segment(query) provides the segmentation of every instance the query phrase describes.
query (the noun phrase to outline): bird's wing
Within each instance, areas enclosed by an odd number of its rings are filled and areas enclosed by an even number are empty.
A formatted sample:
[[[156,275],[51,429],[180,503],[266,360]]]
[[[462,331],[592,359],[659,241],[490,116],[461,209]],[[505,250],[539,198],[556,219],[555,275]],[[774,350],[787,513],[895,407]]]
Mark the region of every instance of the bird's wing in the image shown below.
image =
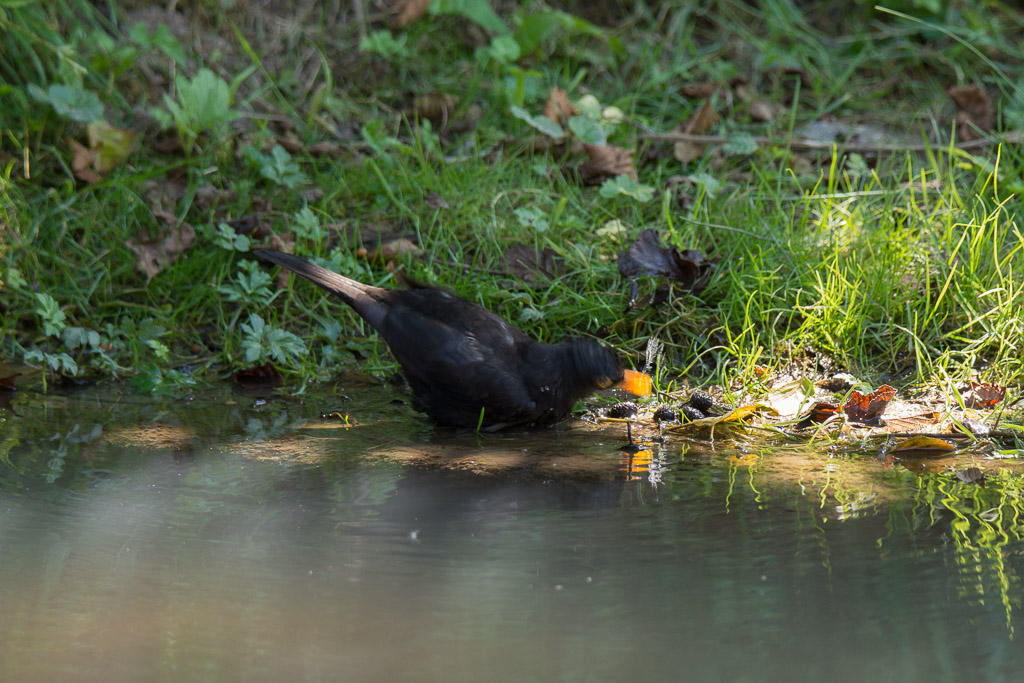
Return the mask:
[[[479,339],[459,326],[454,326],[436,318],[426,318],[395,308],[381,331],[425,411],[441,421],[475,425],[482,407],[485,423],[490,424],[500,420],[504,424],[530,422],[537,418],[537,408],[524,382],[523,373],[518,369],[519,357],[515,337]]]

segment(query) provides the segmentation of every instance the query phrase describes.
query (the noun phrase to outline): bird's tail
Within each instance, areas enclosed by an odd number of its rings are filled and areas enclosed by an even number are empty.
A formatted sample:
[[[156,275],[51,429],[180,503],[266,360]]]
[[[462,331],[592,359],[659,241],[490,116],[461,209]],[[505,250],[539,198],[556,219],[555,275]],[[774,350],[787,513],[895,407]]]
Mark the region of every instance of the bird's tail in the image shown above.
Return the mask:
[[[256,256],[286,269],[315,284],[346,302],[376,329],[387,310],[386,306],[382,304],[382,297],[388,290],[364,284],[326,269],[303,258],[275,250],[259,249],[251,251]]]

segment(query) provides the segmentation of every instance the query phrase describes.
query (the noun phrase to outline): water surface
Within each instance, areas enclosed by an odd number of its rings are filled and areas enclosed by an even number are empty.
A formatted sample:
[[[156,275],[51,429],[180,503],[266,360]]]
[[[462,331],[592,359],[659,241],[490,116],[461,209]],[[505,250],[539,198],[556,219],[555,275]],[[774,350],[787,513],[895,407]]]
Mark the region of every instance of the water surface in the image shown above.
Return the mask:
[[[1019,680],[1024,652],[1018,641],[1024,567],[1022,465],[1016,460],[995,460],[979,448],[936,463],[894,461],[863,445],[834,448],[674,437],[644,453],[623,453],[623,425],[572,421],[546,432],[478,436],[435,429],[405,406],[400,390],[373,388],[348,393],[349,405],[360,406],[358,427],[320,421],[319,414],[338,400],[328,396],[259,401],[226,392],[179,401],[144,398],[115,389],[92,389],[67,395],[17,394],[0,411],[0,679],[13,681],[436,680],[724,680]],[[953,472],[973,464],[986,470],[982,484],[963,482]]]

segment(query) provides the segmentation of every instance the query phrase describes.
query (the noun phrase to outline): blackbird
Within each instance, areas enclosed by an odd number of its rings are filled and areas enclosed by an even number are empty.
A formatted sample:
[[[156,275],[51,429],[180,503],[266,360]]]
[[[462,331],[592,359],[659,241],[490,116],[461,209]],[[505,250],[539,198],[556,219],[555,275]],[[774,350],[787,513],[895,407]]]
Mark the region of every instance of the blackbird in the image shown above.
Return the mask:
[[[364,284],[322,268],[300,257],[273,250],[253,250],[254,254],[310,281],[340,298],[381,334],[398,361],[413,392],[415,407],[445,426],[479,428],[490,431],[511,427],[550,424],[567,416],[577,401],[598,388],[606,388],[622,380],[625,373],[614,351],[589,338],[568,338],[554,345],[537,342],[487,309],[437,288],[410,283],[410,289],[392,290]]]

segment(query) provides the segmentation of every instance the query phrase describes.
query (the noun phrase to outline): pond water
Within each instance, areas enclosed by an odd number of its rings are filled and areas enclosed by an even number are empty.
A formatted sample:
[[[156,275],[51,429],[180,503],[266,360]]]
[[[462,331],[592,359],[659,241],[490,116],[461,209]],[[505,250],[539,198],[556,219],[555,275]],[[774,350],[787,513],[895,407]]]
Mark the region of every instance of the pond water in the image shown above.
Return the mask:
[[[808,680],[1020,680],[1024,659],[1020,636],[1024,567],[1024,465],[968,451],[938,463],[892,461],[863,446],[832,448],[674,437],[644,453],[623,453],[624,425],[571,421],[545,432],[478,436],[435,429],[404,405],[399,390],[371,388],[348,391],[348,406],[361,406],[356,427],[318,417],[340,399],[328,396],[261,401],[227,391],[185,400],[151,399],[108,388],[61,395],[6,394],[0,414],[0,680],[379,681]],[[983,482],[961,482],[952,469],[983,467]]]

